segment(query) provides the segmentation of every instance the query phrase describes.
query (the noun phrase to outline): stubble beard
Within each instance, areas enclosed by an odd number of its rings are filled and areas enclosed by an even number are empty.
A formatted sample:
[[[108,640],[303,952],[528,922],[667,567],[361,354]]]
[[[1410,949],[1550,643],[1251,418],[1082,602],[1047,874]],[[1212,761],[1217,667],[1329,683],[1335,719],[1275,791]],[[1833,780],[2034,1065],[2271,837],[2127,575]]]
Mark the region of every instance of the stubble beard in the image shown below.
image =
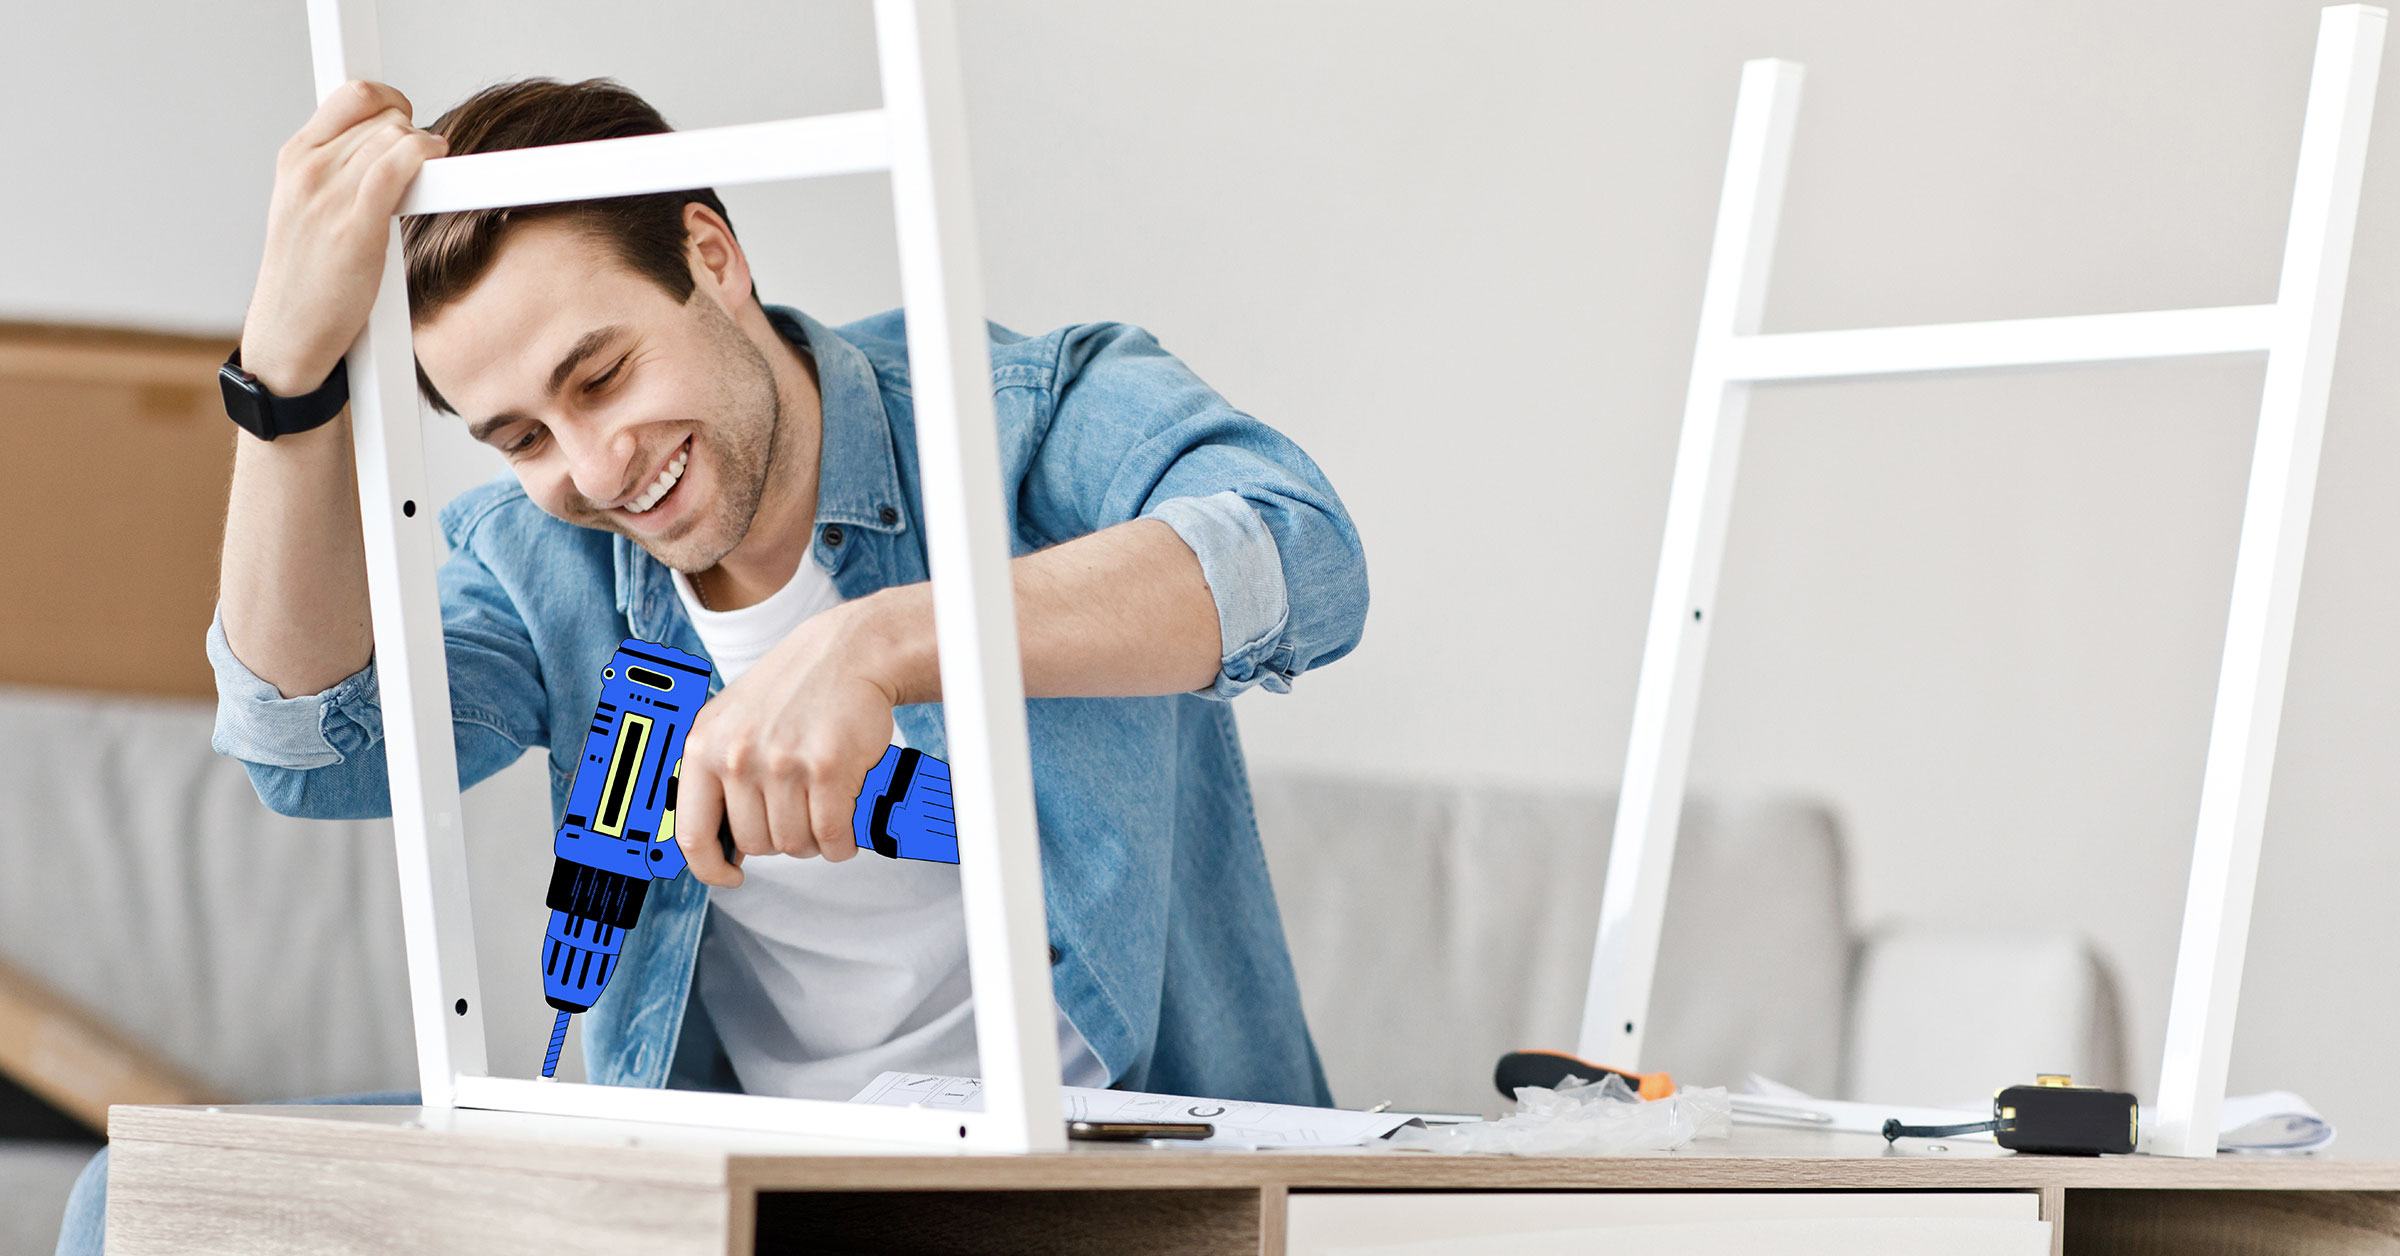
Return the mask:
[[[638,536],[607,515],[607,525],[672,569],[691,575],[713,568],[746,539],[761,506],[778,450],[781,425],[780,395],[770,362],[724,310],[705,297],[695,294],[709,343],[723,363],[719,389],[709,408],[716,418],[703,421],[696,435],[696,455],[706,455],[717,494],[686,527],[666,537]]]

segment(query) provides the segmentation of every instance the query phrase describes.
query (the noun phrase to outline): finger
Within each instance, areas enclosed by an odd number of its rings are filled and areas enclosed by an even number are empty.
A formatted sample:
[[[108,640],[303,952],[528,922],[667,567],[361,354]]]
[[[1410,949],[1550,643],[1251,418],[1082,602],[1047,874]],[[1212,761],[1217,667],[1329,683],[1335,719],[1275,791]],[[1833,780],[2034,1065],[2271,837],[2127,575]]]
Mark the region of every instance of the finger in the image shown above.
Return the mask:
[[[829,862],[840,862],[855,856],[859,852],[854,825],[854,816],[857,800],[864,787],[866,775],[875,761],[871,761],[853,777],[845,778],[840,784],[811,791],[810,814],[820,850]]]
[[[323,149],[331,169],[357,170],[415,131],[409,120],[397,110],[387,110],[361,122]]]
[[[308,120],[293,137],[292,144],[301,148],[313,148],[325,145],[360,123],[387,109],[400,109],[405,117],[413,116],[413,108],[405,96],[387,84],[352,79],[326,97]]]
[[[772,838],[766,803],[757,790],[739,781],[726,781],[725,786],[725,808],[727,820],[732,829],[737,850],[746,855],[763,855],[777,853]]]
[[[446,140],[428,132],[415,132],[389,148],[365,170],[356,197],[356,206],[380,216],[388,216],[396,209],[408,187],[428,160],[442,155],[446,150]]]
[[[687,761],[692,770],[678,787],[675,838],[695,876],[707,885],[731,887],[740,885],[743,879],[737,861],[728,861],[714,837],[723,818],[722,785],[711,773]]]
[[[775,850],[801,859],[819,854],[819,845],[810,826],[809,791],[796,781],[785,780],[770,788],[767,797],[768,819]]]

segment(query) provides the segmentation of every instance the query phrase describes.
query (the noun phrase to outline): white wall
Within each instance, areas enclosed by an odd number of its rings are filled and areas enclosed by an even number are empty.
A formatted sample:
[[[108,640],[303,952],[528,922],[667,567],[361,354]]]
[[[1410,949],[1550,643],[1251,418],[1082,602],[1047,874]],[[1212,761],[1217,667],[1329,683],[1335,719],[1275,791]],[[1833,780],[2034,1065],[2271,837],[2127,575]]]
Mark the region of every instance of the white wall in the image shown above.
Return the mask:
[[[1360,652],[1284,697],[1244,699],[1245,732],[1257,760],[1366,772],[1607,785],[1618,773],[1738,62],[1767,54],[1810,65],[1768,328],[1779,330],[2271,300],[2316,14],[2305,0],[2032,0],[2001,6],[1723,0],[1712,4],[970,3],[963,19],[986,269],[995,317],[1026,329],[1104,316],[1144,322],[1234,400],[1294,434],[1332,473],[1368,539],[1376,602]],[[2256,368],[2219,364],[1789,391],[1755,406],[1694,770],[1702,786],[1790,785],[1833,798],[1854,835],[1857,902],[1869,920],[1932,916],[2086,929],[2125,973],[2144,1087],[2155,1071],[2258,384]],[[2370,164],[2234,1067],[2236,1089],[2298,1088],[2343,1124],[2346,1147],[2400,1150],[2400,1108],[2382,1048],[2400,1032],[2400,993],[2379,978],[2399,948],[2400,824],[2400,603],[2386,539],[2400,529],[2392,340],[2400,321],[2400,84],[2391,85]],[[273,149],[309,107],[300,5],[243,0],[218,6],[36,6],[0,52],[0,106],[22,182],[0,202],[0,313],[219,328],[237,323],[258,247]],[[479,83],[523,73],[619,75],[687,127],[874,103],[864,5],[386,2],[387,71],[430,116]],[[896,299],[879,179],[728,194],[769,296],[840,320]]]

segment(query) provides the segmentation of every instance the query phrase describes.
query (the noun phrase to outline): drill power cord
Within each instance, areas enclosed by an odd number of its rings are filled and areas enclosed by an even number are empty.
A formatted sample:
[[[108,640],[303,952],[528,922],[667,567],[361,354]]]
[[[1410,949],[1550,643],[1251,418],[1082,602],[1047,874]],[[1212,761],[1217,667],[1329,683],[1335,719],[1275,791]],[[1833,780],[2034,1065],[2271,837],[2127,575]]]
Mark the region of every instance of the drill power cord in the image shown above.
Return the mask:
[[[1949,1138],[1989,1132],[1999,1132],[2013,1123],[1997,1119],[1979,1122],[1937,1126],[1909,1126],[1895,1118],[1885,1122],[1880,1133],[1890,1142],[1903,1138]]]

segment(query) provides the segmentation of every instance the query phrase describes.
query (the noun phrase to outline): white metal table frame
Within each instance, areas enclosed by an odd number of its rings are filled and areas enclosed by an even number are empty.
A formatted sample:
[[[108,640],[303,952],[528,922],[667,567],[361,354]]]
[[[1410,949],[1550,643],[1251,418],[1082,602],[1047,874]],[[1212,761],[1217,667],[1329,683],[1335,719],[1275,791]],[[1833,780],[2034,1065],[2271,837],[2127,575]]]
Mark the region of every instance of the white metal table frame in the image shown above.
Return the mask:
[[[428,161],[399,206],[400,216],[888,170],[891,184],[923,479],[922,510],[932,580],[985,1110],[936,1112],[796,1099],[533,1081],[490,1075],[481,1013],[436,569],[435,511],[417,507],[428,495],[401,242],[396,221],[371,319],[347,359],[420,1083],[424,1104],[742,1128],[1003,1151],[1064,1149],[1060,1080],[1024,706],[971,199],[954,16],[947,0],[876,0],[882,109]],[[381,78],[374,0],[308,0],[316,89],[320,100],[348,80]]]
[[[1799,63],[1761,59],[1744,65],[1703,301],[1580,1037],[1582,1056],[1627,1067],[1638,1066],[1748,399],[1759,384],[2218,355],[2265,355],[2265,377],[2206,765],[2150,1150],[2192,1158],[2214,1156],[2325,418],[2385,27],[2383,8],[2347,4],[2322,11],[2277,300],[2264,305],[1788,334],[1758,333],[1803,75]]]

